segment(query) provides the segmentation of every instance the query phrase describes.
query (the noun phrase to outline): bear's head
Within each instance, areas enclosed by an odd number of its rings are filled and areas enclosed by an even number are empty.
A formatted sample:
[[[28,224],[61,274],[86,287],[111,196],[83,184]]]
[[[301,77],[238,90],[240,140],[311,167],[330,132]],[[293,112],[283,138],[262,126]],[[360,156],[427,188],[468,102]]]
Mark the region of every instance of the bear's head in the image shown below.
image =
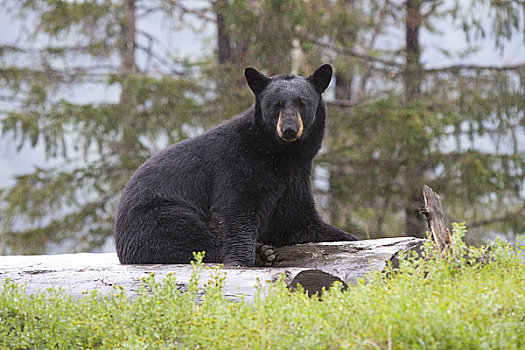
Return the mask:
[[[246,67],[245,76],[250,88],[256,96],[256,113],[260,113],[262,117],[262,122],[267,129],[272,130],[280,141],[286,143],[291,143],[308,134],[309,129],[314,123],[319,105],[322,101],[321,95],[329,85],[332,75],[332,67],[328,64],[324,64],[307,78],[294,75],[279,75],[272,77],[268,77],[252,67]]]

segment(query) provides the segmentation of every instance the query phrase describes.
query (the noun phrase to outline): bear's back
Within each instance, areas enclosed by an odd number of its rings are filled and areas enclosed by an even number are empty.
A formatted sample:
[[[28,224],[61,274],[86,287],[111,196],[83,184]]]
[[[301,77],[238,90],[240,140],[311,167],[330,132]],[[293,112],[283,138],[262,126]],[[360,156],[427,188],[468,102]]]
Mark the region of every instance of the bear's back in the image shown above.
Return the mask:
[[[228,167],[239,161],[239,152],[242,142],[241,137],[243,130],[249,128],[248,112],[231,119],[216,127],[200,135],[181,141],[170,146],[150,158],[139,167],[125,187],[123,195],[133,201],[146,202],[152,199],[172,201],[181,200],[201,206],[207,206],[210,200],[209,195],[213,192],[213,188],[216,184],[217,178],[224,174]]]

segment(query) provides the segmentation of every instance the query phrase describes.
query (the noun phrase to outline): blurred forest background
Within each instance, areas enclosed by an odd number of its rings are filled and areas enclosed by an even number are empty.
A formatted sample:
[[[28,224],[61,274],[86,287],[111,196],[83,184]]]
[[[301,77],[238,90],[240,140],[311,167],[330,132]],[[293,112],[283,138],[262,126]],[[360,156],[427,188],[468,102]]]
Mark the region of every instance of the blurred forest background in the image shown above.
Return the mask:
[[[467,222],[469,242],[481,242],[499,235],[512,240],[525,233],[525,56],[509,57],[509,52],[525,53],[525,2],[497,0],[377,0],[196,0],[2,0],[3,17],[17,24],[17,37],[0,32],[0,119],[2,154],[19,151],[22,158],[32,147],[43,152],[46,160],[0,185],[0,254],[93,251],[110,248],[114,213],[120,192],[135,169],[149,156],[170,144],[197,134],[246,109],[254,100],[244,81],[243,69],[250,64],[270,75],[281,73],[310,74],[320,63],[330,62],[336,70],[327,98],[329,113],[325,143],[315,163],[314,182],[318,205],[328,221],[364,239],[403,235],[424,236],[426,227],[415,212],[425,183],[441,195],[450,220]],[[474,60],[479,51],[490,52],[492,61]],[[467,44],[459,47],[449,38],[459,37]]]

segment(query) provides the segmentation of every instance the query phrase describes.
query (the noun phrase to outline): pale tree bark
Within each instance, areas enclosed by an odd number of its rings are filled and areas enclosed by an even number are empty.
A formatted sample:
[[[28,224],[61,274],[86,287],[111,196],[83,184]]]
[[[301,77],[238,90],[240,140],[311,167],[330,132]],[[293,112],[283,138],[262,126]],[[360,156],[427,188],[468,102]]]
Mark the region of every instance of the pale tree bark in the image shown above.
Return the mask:
[[[291,74],[299,75],[301,70],[301,68],[303,68],[305,63],[305,59],[304,54],[301,48],[300,41],[297,37],[292,40],[291,61]]]

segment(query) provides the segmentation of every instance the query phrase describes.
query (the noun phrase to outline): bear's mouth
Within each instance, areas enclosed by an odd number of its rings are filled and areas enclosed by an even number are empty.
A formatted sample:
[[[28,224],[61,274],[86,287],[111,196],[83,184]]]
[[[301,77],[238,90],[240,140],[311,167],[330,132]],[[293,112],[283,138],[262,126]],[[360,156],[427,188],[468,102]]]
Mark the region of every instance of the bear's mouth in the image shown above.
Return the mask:
[[[277,133],[280,139],[286,142],[292,142],[298,140],[302,135],[304,128],[301,115],[298,110],[293,111],[289,111],[285,110],[284,113],[280,110],[278,122],[276,127]]]

